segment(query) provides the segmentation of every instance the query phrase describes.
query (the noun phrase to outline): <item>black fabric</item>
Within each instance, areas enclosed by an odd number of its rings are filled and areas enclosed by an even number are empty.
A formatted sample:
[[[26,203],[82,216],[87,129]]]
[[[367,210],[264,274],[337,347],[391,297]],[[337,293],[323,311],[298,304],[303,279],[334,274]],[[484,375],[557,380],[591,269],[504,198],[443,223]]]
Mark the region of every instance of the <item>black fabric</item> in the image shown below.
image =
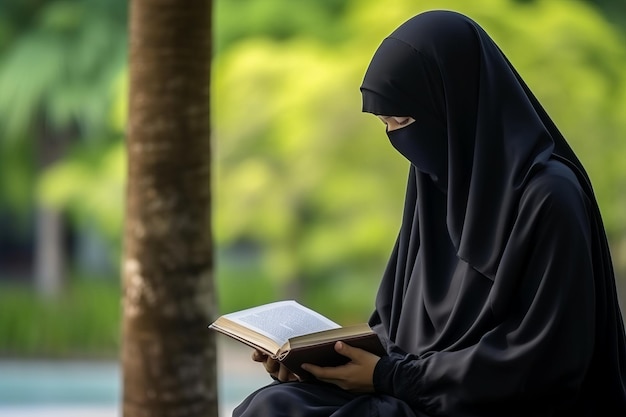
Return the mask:
[[[420,413],[415,414],[406,403],[392,396],[383,394],[373,395],[356,394],[350,393],[330,384],[312,383],[306,382],[302,383],[296,382],[280,383],[276,382],[254,392],[243,401],[233,412],[233,416],[240,417],[398,417],[428,417]]]
[[[376,114],[414,117],[416,121],[410,128],[426,130],[414,135],[424,142],[433,137],[430,126],[437,122],[445,127],[444,138],[436,137],[447,142],[447,146],[436,147],[439,153],[431,152],[422,159],[448,162],[436,169],[450,172],[448,176],[447,225],[450,236],[459,256],[467,260],[482,273],[493,278],[515,214],[515,207],[527,176],[549,159],[554,147],[554,141],[517,76],[491,39],[471,20],[453,12],[432,12],[419,15],[403,25],[385,39],[371,61],[361,88],[363,97],[364,111]],[[384,110],[385,102],[401,104]],[[413,161],[418,170],[425,170],[420,161]],[[377,105],[379,97],[384,97],[386,101]]]
[[[411,116],[417,121],[401,129],[388,132],[390,143],[410,161],[402,224],[378,292],[375,310],[369,322],[386,344],[389,354],[378,361],[374,373],[375,395],[355,395],[325,384],[293,383],[273,384],[252,394],[236,409],[234,416],[326,416],[573,417],[626,416],[626,342],[607,239],[591,185],[584,168],[543,108],[490,37],[470,18],[450,11],[429,11],[407,21],[382,42],[371,61],[362,83],[363,111],[381,116]]]
[[[413,17],[383,41],[373,58],[362,83],[363,111],[378,115],[414,117],[414,124],[388,133],[391,144],[411,162],[402,226],[382,280],[370,324],[389,341],[391,355],[378,363],[374,379],[377,390],[404,400],[416,410],[443,416],[566,416],[626,415],[626,352],[622,316],[618,304],[610,254],[599,210],[586,172],[559,131],[498,47],[474,21],[455,12],[433,11]]]

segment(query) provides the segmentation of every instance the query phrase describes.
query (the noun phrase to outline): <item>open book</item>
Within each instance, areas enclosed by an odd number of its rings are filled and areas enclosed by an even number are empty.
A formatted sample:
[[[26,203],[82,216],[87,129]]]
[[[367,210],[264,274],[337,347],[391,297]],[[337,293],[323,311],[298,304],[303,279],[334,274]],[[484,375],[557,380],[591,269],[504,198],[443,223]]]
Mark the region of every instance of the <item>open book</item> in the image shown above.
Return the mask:
[[[335,341],[343,341],[349,345],[363,349],[380,356],[387,354],[378,337],[367,324],[342,327],[324,316],[292,300],[286,300],[267,304],[224,315],[215,320],[209,327],[263,352],[285,365],[288,369],[302,378],[307,378],[312,376],[301,368],[301,364],[309,363],[321,366],[337,366],[347,363],[350,359],[337,353],[334,349]]]

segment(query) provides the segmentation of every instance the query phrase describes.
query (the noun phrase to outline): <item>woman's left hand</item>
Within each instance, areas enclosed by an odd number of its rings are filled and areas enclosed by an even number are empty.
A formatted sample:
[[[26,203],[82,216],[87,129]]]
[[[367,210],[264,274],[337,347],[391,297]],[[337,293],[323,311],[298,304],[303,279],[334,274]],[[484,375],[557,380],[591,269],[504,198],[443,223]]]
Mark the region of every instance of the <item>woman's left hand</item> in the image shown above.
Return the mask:
[[[350,346],[342,342],[336,342],[334,347],[337,352],[344,356],[348,357],[351,361],[344,365],[333,367],[321,367],[310,364],[304,364],[302,367],[321,381],[334,384],[345,390],[353,392],[374,392],[373,379],[374,369],[380,357],[364,350]]]

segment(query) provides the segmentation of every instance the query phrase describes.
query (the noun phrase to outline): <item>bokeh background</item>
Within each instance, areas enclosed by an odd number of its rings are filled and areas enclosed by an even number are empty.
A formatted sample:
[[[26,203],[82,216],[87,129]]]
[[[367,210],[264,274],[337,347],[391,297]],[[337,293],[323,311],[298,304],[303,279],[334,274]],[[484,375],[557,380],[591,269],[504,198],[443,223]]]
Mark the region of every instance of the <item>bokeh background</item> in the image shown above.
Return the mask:
[[[598,197],[610,241],[622,301],[626,298],[626,3],[622,0],[440,0],[214,0],[212,98],[213,184],[213,230],[217,263],[215,278],[220,313],[285,298],[294,298],[344,324],[368,320],[379,280],[399,227],[408,164],[387,142],[382,123],[360,111],[359,85],[370,58],[384,36],[412,15],[433,8],[455,9],[473,17],[490,33],[533,90],[587,167]],[[0,0],[0,358],[47,358],[116,359],[120,340],[120,271],[126,171],[125,148],[127,82],[127,0]]]

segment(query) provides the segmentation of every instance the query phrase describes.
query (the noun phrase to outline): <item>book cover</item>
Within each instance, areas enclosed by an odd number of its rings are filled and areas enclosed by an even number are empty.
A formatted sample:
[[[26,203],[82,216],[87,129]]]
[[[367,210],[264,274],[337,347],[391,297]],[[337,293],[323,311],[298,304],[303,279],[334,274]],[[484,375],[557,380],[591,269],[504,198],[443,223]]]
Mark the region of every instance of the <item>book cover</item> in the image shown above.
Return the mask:
[[[350,359],[337,353],[334,349],[335,342],[341,340],[349,345],[363,349],[380,356],[386,353],[376,333],[366,324],[343,327],[324,316],[292,300],[286,300],[267,304],[223,315],[209,325],[210,328],[266,353],[283,364],[294,373],[305,379],[311,376],[301,368],[301,363],[310,363],[321,366],[337,366],[347,363]]]

